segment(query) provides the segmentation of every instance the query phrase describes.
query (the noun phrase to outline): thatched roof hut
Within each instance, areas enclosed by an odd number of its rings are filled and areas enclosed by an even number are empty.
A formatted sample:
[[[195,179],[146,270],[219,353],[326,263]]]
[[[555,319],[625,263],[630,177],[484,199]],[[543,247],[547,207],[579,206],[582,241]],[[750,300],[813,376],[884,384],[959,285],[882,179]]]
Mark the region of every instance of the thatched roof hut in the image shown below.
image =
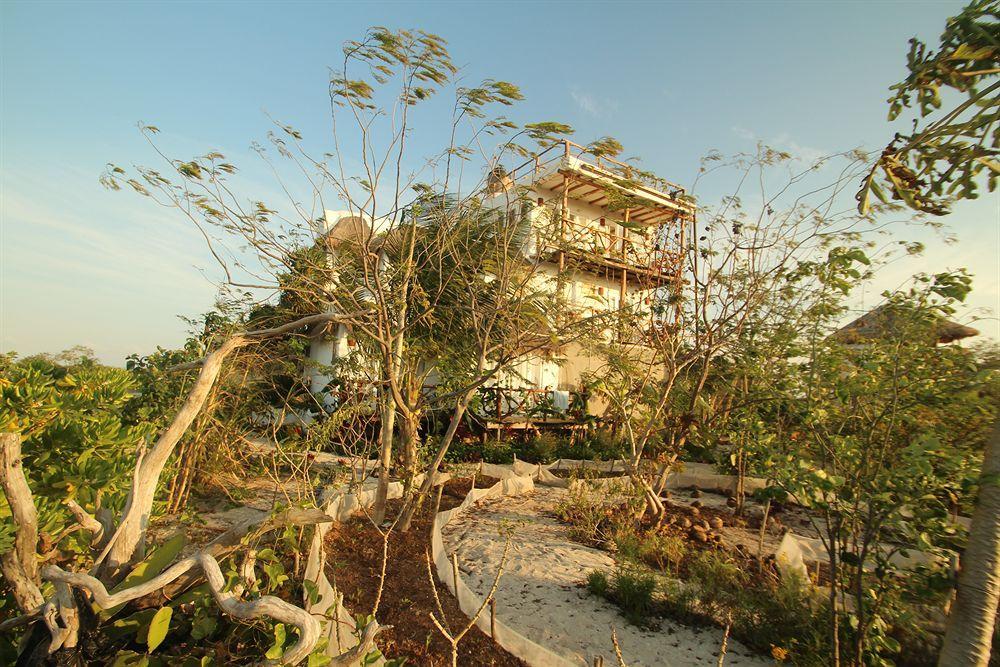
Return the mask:
[[[830,338],[846,345],[861,345],[875,339],[892,337],[905,323],[906,314],[904,310],[891,304],[883,304],[856,319],[833,333]],[[980,334],[977,329],[954,322],[942,317],[937,317],[932,327],[937,344],[945,344]]]

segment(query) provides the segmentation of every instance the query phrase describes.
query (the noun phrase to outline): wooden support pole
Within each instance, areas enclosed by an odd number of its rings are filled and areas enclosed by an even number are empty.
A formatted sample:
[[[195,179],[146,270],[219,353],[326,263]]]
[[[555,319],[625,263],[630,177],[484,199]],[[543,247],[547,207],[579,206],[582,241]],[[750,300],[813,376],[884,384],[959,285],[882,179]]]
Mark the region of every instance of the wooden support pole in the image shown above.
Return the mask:
[[[453,553],[452,556],[453,581],[454,585],[454,592],[457,599],[458,596],[458,592],[459,570],[457,558],[457,553]]]
[[[432,516],[432,522],[439,512],[440,505],[444,483],[438,485],[434,507],[434,512]]]
[[[560,281],[562,278],[562,273],[565,267],[565,254],[563,246],[565,239],[565,226],[569,219],[568,196],[569,177],[567,173],[563,173],[562,203],[560,213],[559,234],[559,249],[558,260],[560,276]],[[567,158],[568,156],[568,143],[567,145]]]
[[[490,623],[491,637],[495,642],[496,638],[496,598],[492,597],[490,600]]]

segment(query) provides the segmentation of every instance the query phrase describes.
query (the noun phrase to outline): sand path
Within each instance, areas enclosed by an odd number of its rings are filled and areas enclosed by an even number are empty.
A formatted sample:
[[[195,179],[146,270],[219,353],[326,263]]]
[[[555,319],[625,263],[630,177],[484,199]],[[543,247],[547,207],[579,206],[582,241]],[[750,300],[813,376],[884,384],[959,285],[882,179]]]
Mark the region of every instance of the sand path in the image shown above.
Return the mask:
[[[502,553],[504,540],[498,528],[502,525],[515,525],[515,539],[497,598],[497,616],[518,632],[581,665],[593,665],[595,656],[602,655],[605,665],[616,665],[611,639],[611,626],[615,628],[628,667],[674,666],[716,666],[722,631],[716,628],[694,628],[663,619],[660,630],[645,630],[628,624],[612,604],[588,593],[581,585],[590,569],[611,570],[615,562],[608,553],[571,541],[567,528],[550,515],[566,491],[538,486],[530,495],[484,500],[474,512],[466,512],[445,527],[443,534],[446,551],[458,553],[459,566],[469,586],[482,596],[488,592]],[[730,640],[725,665],[747,667],[775,664]]]

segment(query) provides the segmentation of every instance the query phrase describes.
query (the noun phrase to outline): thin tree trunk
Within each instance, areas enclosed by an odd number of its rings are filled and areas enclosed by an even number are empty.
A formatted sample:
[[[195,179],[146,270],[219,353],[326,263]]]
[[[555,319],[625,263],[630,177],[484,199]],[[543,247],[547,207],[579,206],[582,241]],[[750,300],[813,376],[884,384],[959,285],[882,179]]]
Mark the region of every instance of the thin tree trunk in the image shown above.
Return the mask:
[[[384,523],[385,517],[392,455],[393,435],[396,412],[394,400],[387,387],[382,412],[380,429],[379,474],[375,501],[373,507],[373,521],[377,524]]]
[[[418,492],[410,497],[402,510],[400,522],[400,532],[406,532],[409,528],[421,498],[429,492],[433,485],[439,468],[445,457],[474,392],[470,391],[459,400],[453,412],[449,426],[440,443],[434,458],[426,470],[425,477]]]
[[[962,556],[955,603],[952,607],[938,664],[943,667],[986,666],[989,662],[997,608],[1000,601],[1000,421],[996,422],[988,443],[981,472],[979,492],[969,533],[968,544]]]
[[[398,414],[400,436],[402,448],[402,458],[404,473],[405,495],[409,495],[412,490],[412,481],[416,474],[419,466],[419,426],[420,418],[411,404],[407,414]]]

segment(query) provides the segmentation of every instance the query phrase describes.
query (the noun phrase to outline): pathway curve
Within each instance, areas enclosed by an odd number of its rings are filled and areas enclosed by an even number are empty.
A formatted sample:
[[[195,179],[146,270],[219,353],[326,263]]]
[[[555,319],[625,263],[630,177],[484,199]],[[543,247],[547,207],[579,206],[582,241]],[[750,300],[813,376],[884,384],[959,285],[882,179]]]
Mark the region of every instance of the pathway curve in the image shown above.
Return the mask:
[[[716,628],[697,628],[663,620],[659,630],[645,630],[627,623],[613,604],[590,594],[581,586],[588,572],[595,569],[610,571],[615,561],[608,553],[571,541],[567,527],[551,516],[566,490],[537,486],[533,492],[525,496],[490,499],[480,503],[474,512],[465,512],[443,529],[445,550],[458,554],[459,566],[468,585],[482,597],[489,591],[504,547],[500,526],[513,525],[514,539],[497,598],[497,615],[516,631],[579,664],[593,666],[595,656],[602,655],[606,666],[616,664],[611,638],[611,626],[615,628],[628,667],[668,666],[673,667],[716,666],[722,631]],[[729,667],[755,667],[775,664],[731,639],[725,663]]]

